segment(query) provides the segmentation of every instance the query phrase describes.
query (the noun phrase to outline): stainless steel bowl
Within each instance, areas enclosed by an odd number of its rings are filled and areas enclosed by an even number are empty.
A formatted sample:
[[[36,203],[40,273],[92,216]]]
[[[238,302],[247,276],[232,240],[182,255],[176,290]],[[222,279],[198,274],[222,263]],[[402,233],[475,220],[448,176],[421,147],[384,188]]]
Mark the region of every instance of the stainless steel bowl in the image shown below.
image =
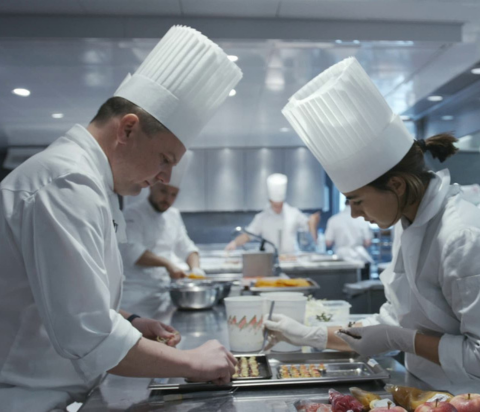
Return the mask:
[[[170,289],[170,296],[173,303],[178,307],[182,309],[198,310],[199,309],[207,309],[211,308],[218,303],[220,295],[220,287],[213,284],[206,284],[202,285],[192,284],[181,284],[177,285],[173,285]]]
[[[232,282],[228,281],[214,281],[214,285],[218,286],[220,290],[219,295],[219,301],[221,301],[225,298],[229,296],[232,284]]]

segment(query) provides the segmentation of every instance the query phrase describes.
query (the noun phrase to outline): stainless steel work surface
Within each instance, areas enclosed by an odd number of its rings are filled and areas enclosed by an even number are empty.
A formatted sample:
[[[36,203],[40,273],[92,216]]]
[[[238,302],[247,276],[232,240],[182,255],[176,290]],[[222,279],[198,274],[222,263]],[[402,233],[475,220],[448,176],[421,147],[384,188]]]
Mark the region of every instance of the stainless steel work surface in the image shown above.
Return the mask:
[[[348,393],[348,387],[352,384],[300,385],[290,387],[246,388],[239,388],[233,397],[179,401],[163,403],[158,399],[150,398],[151,392],[147,389],[151,379],[139,378],[128,378],[108,375],[99,387],[93,391],[81,409],[81,412],[111,412],[128,411],[132,412],[159,411],[188,411],[255,412],[280,411],[291,412],[291,406],[296,400],[316,398],[320,395],[325,395],[330,387],[344,393]],[[209,339],[217,339],[223,344],[228,346],[228,335],[224,308],[222,304],[211,310],[192,312],[179,311],[172,307],[160,320],[173,325],[183,335],[179,348],[186,349],[197,347]],[[390,374],[390,382],[426,389],[430,388],[424,383],[405,371],[404,367],[391,358],[377,358],[378,363]],[[369,381],[354,384],[364,389],[378,393],[383,393],[383,382]]]

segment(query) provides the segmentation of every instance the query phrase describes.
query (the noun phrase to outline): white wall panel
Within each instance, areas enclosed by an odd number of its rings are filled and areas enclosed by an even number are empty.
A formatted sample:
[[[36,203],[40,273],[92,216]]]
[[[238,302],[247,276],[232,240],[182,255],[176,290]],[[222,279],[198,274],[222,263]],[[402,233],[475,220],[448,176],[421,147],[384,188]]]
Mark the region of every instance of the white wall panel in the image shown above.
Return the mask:
[[[245,165],[246,165],[244,186],[245,184],[245,208],[248,210],[258,210],[263,209],[268,202],[268,198],[266,182],[267,177],[273,173],[284,173],[283,156],[283,149],[259,148],[261,149],[249,149],[245,150]]]
[[[188,156],[190,161],[182,181],[180,191],[174,206],[178,208],[180,211],[189,212],[194,212],[205,211],[207,207],[206,202],[206,157],[207,155],[205,150],[199,150],[195,151],[188,151],[184,156]]]
[[[319,209],[323,207],[325,178],[324,171],[320,164],[307,148],[299,147],[284,149],[285,174],[289,177],[287,195],[287,202],[296,207],[303,209]]]
[[[240,149],[236,150],[225,148],[227,149],[207,150],[207,164],[206,168],[207,172],[206,185],[207,185],[206,194],[207,197],[206,202],[208,211],[236,211],[244,209],[244,150]]]

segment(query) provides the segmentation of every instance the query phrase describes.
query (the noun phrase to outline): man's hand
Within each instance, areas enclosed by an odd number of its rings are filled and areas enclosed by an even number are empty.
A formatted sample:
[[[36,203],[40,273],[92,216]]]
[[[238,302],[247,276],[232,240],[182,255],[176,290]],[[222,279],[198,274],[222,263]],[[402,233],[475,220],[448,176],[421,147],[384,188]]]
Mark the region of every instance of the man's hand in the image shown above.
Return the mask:
[[[343,340],[356,352],[364,356],[372,356],[387,352],[398,350],[410,353],[415,353],[415,344],[416,330],[409,329],[390,325],[379,324],[374,326],[358,327],[349,328],[345,330],[341,330],[337,332],[337,336]]]
[[[191,270],[190,270],[192,274],[198,277],[206,277],[206,274],[204,270],[199,267],[193,267],[195,268],[191,268]]]
[[[152,340],[157,340],[157,337],[163,340],[167,340],[165,342],[168,346],[175,347],[179,343],[181,339],[181,334],[172,327],[161,322],[152,319],[144,318],[139,318],[133,319],[132,325],[141,332],[144,338]]]
[[[237,362],[234,356],[223,346],[217,340],[211,340],[196,349],[184,351],[191,370],[186,378],[195,381],[211,381],[218,385],[224,385],[229,383],[233,374],[235,373],[235,366]]]
[[[236,240],[231,240],[233,241],[229,242],[225,248],[225,251],[232,251],[236,250],[237,246],[236,242],[234,241]]]
[[[166,266],[166,270],[167,270],[169,274],[171,279],[179,279],[184,278],[187,276],[185,272],[174,264],[169,264],[171,265]]]

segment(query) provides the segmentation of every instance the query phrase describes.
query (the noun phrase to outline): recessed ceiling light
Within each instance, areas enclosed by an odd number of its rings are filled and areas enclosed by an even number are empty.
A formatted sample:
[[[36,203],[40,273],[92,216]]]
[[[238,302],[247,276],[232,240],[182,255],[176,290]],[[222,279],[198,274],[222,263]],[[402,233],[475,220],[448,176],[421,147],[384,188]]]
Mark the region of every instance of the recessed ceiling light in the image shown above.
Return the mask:
[[[290,131],[291,130],[287,127],[282,127],[281,129],[280,127],[280,132],[281,132],[285,133]]]
[[[356,44],[360,44],[360,41],[358,40],[353,40],[353,43]]]
[[[228,57],[230,61],[234,62],[238,61],[238,56],[234,55],[228,55]]]
[[[60,119],[64,117],[64,114],[62,113],[53,113],[52,116],[52,118],[56,119]]]
[[[445,121],[450,121],[454,119],[454,116],[450,115],[445,115],[440,118]]]
[[[26,97],[30,95],[32,93],[27,89],[21,88],[17,88],[13,90],[12,93],[19,96]]]
[[[432,95],[428,97],[427,100],[433,102],[438,102],[443,100],[443,97],[438,95]]]
[[[229,96],[232,97],[236,95],[236,91],[237,90],[233,89],[229,92]]]
[[[476,75],[480,75],[480,68],[475,68],[471,70],[471,73]]]
[[[342,40],[338,39],[334,41],[336,42],[334,43],[341,44],[342,42]]]
[[[402,115],[400,116],[401,120],[406,121],[410,121],[411,119],[411,117],[407,115]]]

